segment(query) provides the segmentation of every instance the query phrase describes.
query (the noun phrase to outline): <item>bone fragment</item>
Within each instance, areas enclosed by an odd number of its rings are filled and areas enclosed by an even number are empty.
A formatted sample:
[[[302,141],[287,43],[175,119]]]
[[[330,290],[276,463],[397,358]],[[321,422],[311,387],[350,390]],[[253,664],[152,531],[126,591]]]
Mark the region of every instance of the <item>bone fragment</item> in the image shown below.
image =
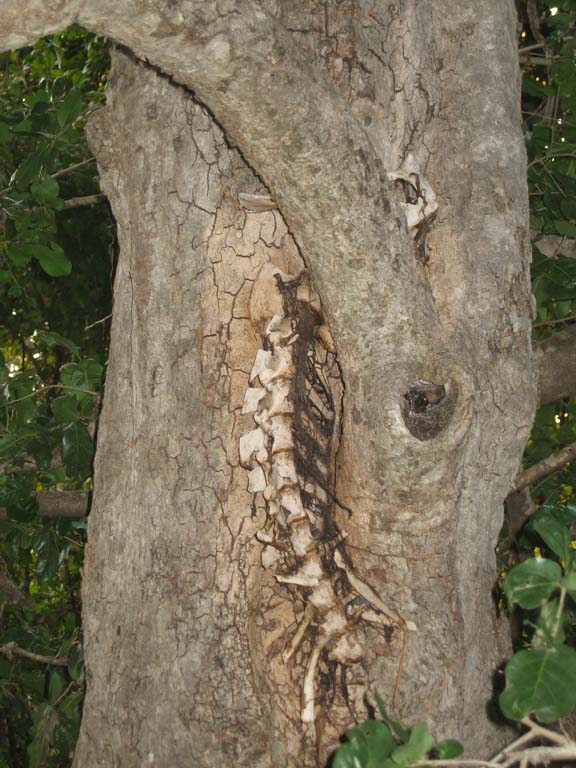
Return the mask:
[[[257,411],[260,401],[267,395],[267,391],[263,388],[255,387],[248,387],[245,394],[244,401],[241,413],[244,414],[248,414]]]
[[[283,653],[283,660],[286,664],[298,648],[302,641],[309,625],[312,619],[313,614],[312,609],[310,604],[308,604],[305,609],[304,616],[297,629],[288,646]]]
[[[244,467],[249,469],[252,465],[254,456],[259,463],[263,463],[268,458],[268,454],[265,443],[266,438],[264,433],[259,427],[241,436],[239,443],[239,452],[240,464]]]
[[[275,275],[279,275],[283,282],[288,282],[294,279],[291,275],[284,273],[275,264],[269,263],[262,267],[252,288],[249,303],[249,314],[252,322],[258,325],[268,321],[276,315],[284,315],[283,297],[278,289],[278,284]]]
[[[269,194],[260,194],[238,193],[238,201],[241,207],[250,212],[255,213],[261,213],[277,209],[278,207],[276,203]]]
[[[301,716],[302,723],[313,723],[315,720],[315,681],[317,664],[321,653],[324,647],[330,638],[328,637],[317,643],[313,649],[310,656],[304,682],[303,691],[304,704]]]
[[[261,466],[257,466],[248,473],[248,491],[253,494],[263,492],[266,487],[266,478],[263,470]]]
[[[260,349],[257,353],[255,360],[249,379],[251,384],[263,371],[265,371],[272,357],[272,351]]]

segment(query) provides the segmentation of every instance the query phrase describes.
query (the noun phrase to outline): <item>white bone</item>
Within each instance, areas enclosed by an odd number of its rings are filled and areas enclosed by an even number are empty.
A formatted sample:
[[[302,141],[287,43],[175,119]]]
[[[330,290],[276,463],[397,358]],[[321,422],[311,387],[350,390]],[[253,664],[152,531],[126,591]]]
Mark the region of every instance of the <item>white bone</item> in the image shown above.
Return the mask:
[[[309,659],[303,689],[304,706],[301,715],[302,722],[307,723],[314,723],[315,719],[315,680],[317,664],[321,653],[324,647],[330,638],[328,637],[317,643],[311,653]]]
[[[365,651],[359,643],[352,640],[347,633],[341,636],[328,654],[331,659],[341,664],[349,664],[358,662],[365,656]]]
[[[277,582],[288,583],[308,587],[314,587],[319,583],[323,576],[322,567],[316,556],[312,559],[308,560],[301,566],[299,570],[292,574],[284,576],[280,575],[276,575]]]
[[[249,387],[246,391],[243,405],[241,413],[244,414],[252,413],[256,411],[261,400],[267,395],[267,391],[263,388],[255,387]]]
[[[262,551],[261,556],[261,562],[263,567],[267,569],[271,568],[278,560],[282,558],[282,555],[280,551],[274,547],[270,546],[265,546]]]
[[[277,205],[270,195],[264,194],[237,193],[239,205],[250,212],[257,213],[266,212],[272,210],[277,209]]]
[[[283,660],[286,664],[298,648],[304,637],[306,631],[312,619],[312,611],[310,605],[307,605],[304,614],[303,618],[287,648],[283,653]]]
[[[305,525],[293,524],[291,528],[290,542],[291,542],[295,555],[300,557],[304,556],[314,547],[316,543],[311,533],[307,519]]]
[[[261,384],[264,386],[277,379],[292,379],[295,374],[295,369],[293,357],[291,350],[287,348],[280,348],[272,353],[268,352],[266,357],[264,366],[259,367],[258,374]],[[256,362],[251,375],[252,378],[256,367]]]
[[[291,524],[299,520],[307,519],[307,513],[303,505],[299,491],[293,488],[289,488],[282,491],[280,502],[282,506],[288,513],[287,523]]]
[[[270,417],[282,414],[294,414],[294,404],[289,398],[291,391],[291,382],[281,380],[276,382],[269,392],[264,404]]]
[[[266,487],[266,478],[263,470],[261,466],[257,466],[248,473],[248,491],[253,494],[264,491]]]
[[[335,345],[331,334],[327,324],[322,324],[315,329],[316,336],[323,346],[331,353],[335,353],[336,351]]]
[[[251,467],[253,457],[257,453],[257,458],[263,456],[264,461],[267,457],[267,452],[265,446],[265,434],[261,429],[257,428],[241,436],[239,443],[239,452],[240,464],[247,469]]]
[[[250,384],[266,370],[270,360],[272,357],[272,351],[260,349],[257,353],[249,379]]]

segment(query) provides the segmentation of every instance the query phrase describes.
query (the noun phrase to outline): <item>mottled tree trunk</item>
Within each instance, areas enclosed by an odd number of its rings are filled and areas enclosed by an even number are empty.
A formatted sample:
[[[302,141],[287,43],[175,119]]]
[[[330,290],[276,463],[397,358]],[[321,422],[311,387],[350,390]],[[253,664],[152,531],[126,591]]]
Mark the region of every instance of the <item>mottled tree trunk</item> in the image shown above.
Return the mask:
[[[144,766],[212,768],[217,765],[306,768],[323,765],[344,729],[367,714],[366,700],[376,688],[403,723],[426,718],[437,737],[461,737],[475,757],[491,752],[501,737],[486,715],[494,672],[504,653],[491,592],[495,582],[494,548],[506,495],[516,474],[533,413],[535,390],[530,353],[528,217],[513,4],[501,0],[394,2],[390,0],[309,2],[132,3],[85,3],[75,19],[116,39],[174,78],[116,52],[107,109],[94,118],[89,136],[118,225],[120,244],[110,358],[100,429],[84,586],[84,611],[88,688],[76,768]],[[297,555],[295,524],[271,513],[275,499],[254,492],[262,466],[270,487],[275,451],[240,463],[239,439],[255,430],[255,413],[243,407],[247,388],[266,390],[262,377],[250,374],[259,348],[279,357],[268,324],[275,313],[300,339],[278,341],[295,366],[288,401],[306,411],[296,385],[302,375],[302,343],[331,355],[335,344],[340,374],[331,357],[326,461],[299,463],[297,480],[322,573],[306,588],[290,582],[316,554]],[[288,278],[262,283],[268,265],[312,283],[322,300],[289,302]],[[438,206],[410,230],[406,219],[435,193]],[[279,209],[258,210],[246,195],[270,195]],[[302,319],[314,304],[309,338]],[[405,162],[411,154],[416,162],[408,179]],[[319,498],[304,498],[307,481]],[[400,666],[398,697],[391,702]],[[312,708],[306,682],[315,688]]]

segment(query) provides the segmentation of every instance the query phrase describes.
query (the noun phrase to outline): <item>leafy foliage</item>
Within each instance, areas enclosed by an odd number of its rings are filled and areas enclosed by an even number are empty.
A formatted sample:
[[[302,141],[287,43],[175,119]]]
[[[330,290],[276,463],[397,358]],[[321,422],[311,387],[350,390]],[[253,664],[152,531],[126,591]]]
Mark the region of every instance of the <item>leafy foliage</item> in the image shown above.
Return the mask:
[[[106,205],[85,206],[77,199],[99,193],[96,172],[83,131],[87,116],[102,103],[108,62],[105,41],[76,28],[22,51],[0,55],[0,302],[0,591],[0,734],[0,766],[68,766],[78,733],[83,697],[84,679],[80,609],[80,575],[85,537],[85,520],[43,518],[38,513],[38,492],[90,488],[94,429],[100,400],[108,339],[105,323],[87,327],[110,312],[114,230]]]
[[[409,766],[425,758],[445,760],[459,757],[463,751],[461,744],[454,740],[445,740],[435,744],[425,723],[416,724],[410,731],[406,731],[399,723],[389,718],[386,712],[383,700],[375,693],[381,720],[368,720],[346,733],[346,742],[336,751],[331,764],[332,768],[397,768],[401,766]]]
[[[531,523],[532,530],[537,533],[553,558],[533,557],[521,563],[510,570],[504,583],[504,590],[511,605],[517,604],[525,610],[540,609],[531,622],[532,636],[529,648],[518,651],[505,667],[506,687],[500,698],[500,705],[507,718],[519,720],[528,715],[533,715],[543,723],[553,723],[576,708],[576,650],[567,643],[565,628],[567,616],[566,597],[576,597],[576,563],[571,545],[570,524],[576,517],[576,506],[567,506],[558,510],[554,508],[541,508]]]

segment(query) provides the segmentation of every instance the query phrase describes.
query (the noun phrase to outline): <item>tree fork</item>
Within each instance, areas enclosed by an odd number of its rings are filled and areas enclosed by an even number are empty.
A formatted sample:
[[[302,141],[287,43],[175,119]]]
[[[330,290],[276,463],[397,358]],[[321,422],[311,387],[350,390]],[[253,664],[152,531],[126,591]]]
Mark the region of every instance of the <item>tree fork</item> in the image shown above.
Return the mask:
[[[338,3],[317,10],[302,2],[278,3],[275,17],[253,2],[199,4],[107,2],[59,3],[57,8],[33,1],[2,6],[2,46],[20,44],[74,20],[115,39],[193,91],[211,115],[156,71],[118,53],[106,113],[95,117],[91,138],[121,239],[108,378],[100,430],[84,589],[88,694],[75,764],[83,767],[142,764],[211,766],[225,760],[262,767],[320,765],[353,717],[327,666],[322,682],[323,715],[312,734],[300,728],[301,691],[305,668],[276,665],[288,628],[295,631],[304,609],[288,586],[279,585],[260,565],[257,537],[266,510],[252,500],[237,454],[238,441],[251,427],[239,411],[259,341],[246,312],[251,286],[261,265],[271,261],[290,275],[307,268],[326,310],[347,387],[334,495],[354,514],[335,510],[358,576],[420,629],[408,649],[396,713],[401,720],[428,718],[438,735],[462,735],[475,753],[492,753],[496,733],[485,717],[490,673],[504,653],[489,592],[494,580],[494,546],[501,521],[502,503],[516,473],[533,414],[535,390],[530,351],[528,214],[513,5],[509,2],[467,0],[446,12],[435,2],[371,3],[370,9]],[[364,717],[357,704],[372,688],[391,698],[396,670],[391,648],[376,628],[366,628],[369,654],[350,670],[347,685],[354,717]],[[438,201],[437,217],[414,239],[406,216],[429,183]],[[238,195],[270,195],[280,209],[256,214],[238,206]],[[418,167],[414,179],[390,180],[411,152]],[[437,412],[434,429],[420,427]],[[226,131],[230,149],[212,115]]]

